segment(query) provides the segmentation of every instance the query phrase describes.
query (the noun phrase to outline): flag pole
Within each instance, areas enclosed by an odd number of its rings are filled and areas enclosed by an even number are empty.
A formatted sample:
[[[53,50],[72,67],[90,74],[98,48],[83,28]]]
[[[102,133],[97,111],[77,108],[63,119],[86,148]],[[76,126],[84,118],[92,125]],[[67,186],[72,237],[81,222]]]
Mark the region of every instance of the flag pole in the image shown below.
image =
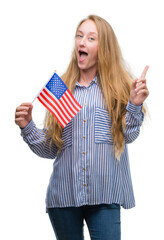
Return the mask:
[[[35,97],[31,103],[33,104],[33,103],[38,96],[39,94],[47,84],[48,83],[54,74],[55,72],[56,74],[56,70],[54,70],[54,72],[52,76],[51,77],[50,79],[49,77],[49,79],[44,85]]]

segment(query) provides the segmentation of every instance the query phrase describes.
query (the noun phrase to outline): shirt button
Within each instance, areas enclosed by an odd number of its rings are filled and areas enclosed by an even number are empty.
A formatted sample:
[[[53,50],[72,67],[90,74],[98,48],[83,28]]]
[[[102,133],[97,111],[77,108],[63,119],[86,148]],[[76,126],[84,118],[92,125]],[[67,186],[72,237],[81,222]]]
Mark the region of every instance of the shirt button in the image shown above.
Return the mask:
[[[86,120],[83,120],[83,122],[86,122]]]
[[[85,168],[82,169],[85,171]]]
[[[85,136],[83,136],[83,139],[85,139]]]
[[[86,91],[88,92],[88,88]]]
[[[86,103],[84,103],[84,106],[86,106]]]
[[[85,154],[85,152],[82,153]]]
[[[86,185],[87,184],[83,184],[84,188]]]

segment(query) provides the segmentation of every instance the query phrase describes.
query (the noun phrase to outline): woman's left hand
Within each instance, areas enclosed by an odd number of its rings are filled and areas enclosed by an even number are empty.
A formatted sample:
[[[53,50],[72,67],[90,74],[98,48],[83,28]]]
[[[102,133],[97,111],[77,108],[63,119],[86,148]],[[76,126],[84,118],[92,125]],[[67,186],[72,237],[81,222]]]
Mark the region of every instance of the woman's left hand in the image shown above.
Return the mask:
[[[132,84],[130,94],[130,102],[135,105],[141,105],[145,100],[148,97],[149,93],[149,92],[146,85],[146,74],[148,70],[149,66],[146,66],[139,79],[135,79]]]

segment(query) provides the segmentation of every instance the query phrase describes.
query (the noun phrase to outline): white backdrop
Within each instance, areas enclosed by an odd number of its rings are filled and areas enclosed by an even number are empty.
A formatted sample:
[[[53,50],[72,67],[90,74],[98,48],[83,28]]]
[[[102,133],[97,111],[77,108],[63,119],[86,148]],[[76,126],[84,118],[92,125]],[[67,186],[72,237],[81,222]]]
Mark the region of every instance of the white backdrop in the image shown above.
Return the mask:
[[[162,121],[164,116],[163,111],[163,89],[164,85],[163,70],[164,43],[163,24],[164,20],[162,0],[153,1],[149,0],[112,0],[104,1],[86,0],[80,1],[72,0],[66,1],[44,0],[7,0],[0,3],[0,68],[1,90],[0,97],[1,115],[0,120],[1,128],[0,135],[1,156],[0,165],[0,239],[6,240],[11,239],[23,240],[30,239],[55,239],[53,231],[45,211],[45,195],[51,172],[53,161],[39,158],[31,152],[21,138],[19,129],[14,123],[15,108],[22,102],[32,101],[36,94],[56,69],[59,75],[65,71],[70,59],[73,47],[75,30],[79,21],[91,14],[96,14],[106,19],[113,27],[121,47],[125,59],[130,65],[133,72],[136,76],[140,75],[146,64],[150,66],[147,76],[147,80],[150,96],[146,102],[148,106],[150,116],[146,119],[139,138],[133,143],[129,145],[130,162],[135,196],[137,206],[130,210],[121,210],[122,231],[122,240],[164,239],[163,226],[163,217],[164,213],[163,204],[164,200],[163,187],[164,178],[163,169],[163,139],[164,131]],[[45,110],[37,100],[34,102],[33,117],[38,126],[42,127]],[[90,238],[85,225],[86,240]]]

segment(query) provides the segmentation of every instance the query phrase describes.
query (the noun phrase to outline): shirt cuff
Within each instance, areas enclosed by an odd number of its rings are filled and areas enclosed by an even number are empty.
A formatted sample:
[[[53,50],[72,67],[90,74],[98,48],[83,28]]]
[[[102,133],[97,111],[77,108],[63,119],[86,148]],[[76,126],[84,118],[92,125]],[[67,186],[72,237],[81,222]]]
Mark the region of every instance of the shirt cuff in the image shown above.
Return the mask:
[[[139,113],[143,112],[142,111],[143,104],[139,105],[140,106],[132,104],[130,101],[130,99],[127,105],[126,110],[132,113],[137,113],[135,114]]]
[[[34,122],[33,121],[32,119],[24,128],[21,128],[21,135],[25,136],[26,135],[27,135],[36,127]]]

